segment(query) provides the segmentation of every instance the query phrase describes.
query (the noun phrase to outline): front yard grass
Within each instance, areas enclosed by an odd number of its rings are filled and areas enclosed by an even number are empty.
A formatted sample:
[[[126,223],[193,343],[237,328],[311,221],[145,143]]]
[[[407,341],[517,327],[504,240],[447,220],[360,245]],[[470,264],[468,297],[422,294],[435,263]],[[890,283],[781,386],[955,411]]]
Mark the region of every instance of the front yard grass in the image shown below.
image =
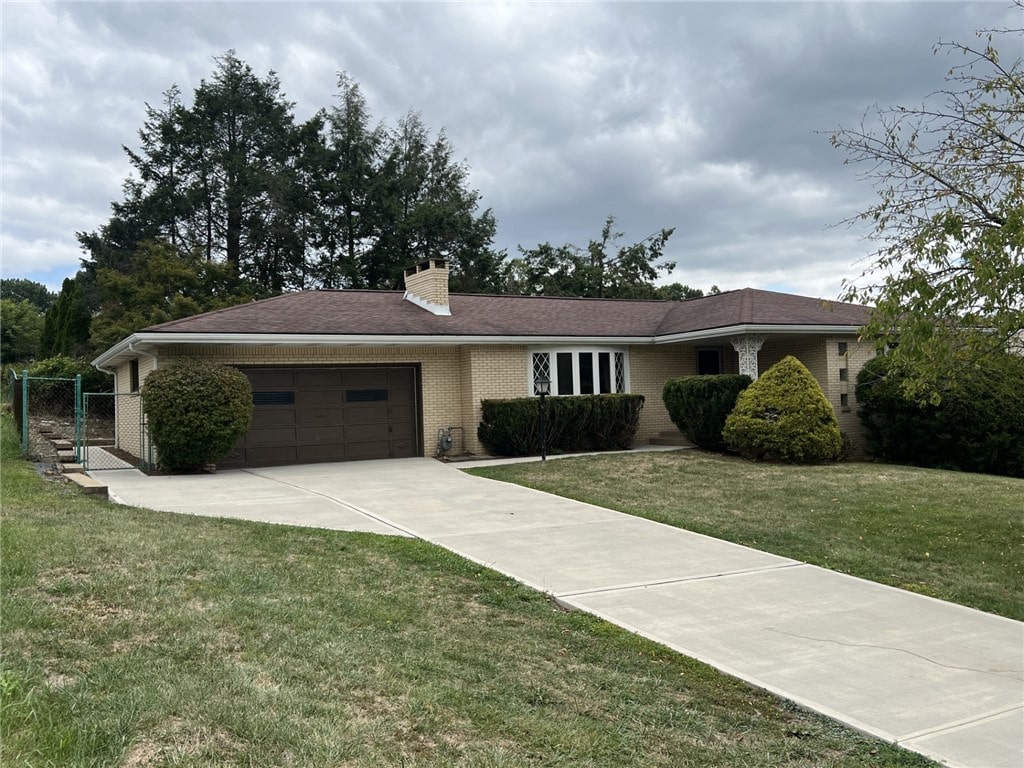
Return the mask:
[[[85,497],[62,484],[44,480],[17,457],[9,420],[4,420],[0,497],[2,501],[2,658],[0,668],[0,763],[6,766],[489,766],[707,766],[880,767],[932,765],[923,758],[862,736],[585,614],[560,612],[543,596],[434,546],[415,540],[184,516],[123,507]]]
[[[1024,621],[1024,480],[872,463],[847,463],[818,466],[800,466],[760,463],[693,450],[664,453],[619,454],[473,469],[472,474],[525,485],[898,587]]]

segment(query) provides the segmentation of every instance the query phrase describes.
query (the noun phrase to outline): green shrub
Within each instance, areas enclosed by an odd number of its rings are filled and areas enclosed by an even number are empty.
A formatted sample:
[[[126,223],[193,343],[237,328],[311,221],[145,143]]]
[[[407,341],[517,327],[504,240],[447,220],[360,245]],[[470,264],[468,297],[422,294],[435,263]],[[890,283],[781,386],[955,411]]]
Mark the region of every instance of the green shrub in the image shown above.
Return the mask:
[[[750,385],[752,379],[746,375],[701,375],[668,380],[663,389],[663,399],[671,419],[687,438],[700,448],[720,452],[726,449],[722,434],[727,416],[733,409],[740,393]]]
[[[632,446],[644,401],[643,395],[611,395],[547,397],[546,402],[546,436],[547,450],[552,453],[627,449]],[[539,397],[502,400],[482,400],[482,419],[478,429],[478,438],[491,454],[505,456],[535,455],[540,453]]]
[[[75,411],[75,379],[77,375],[82,375],[82,393],[113,391],[113,377],[96,369],[86,360],[61,356],[28,363],[3,366],[3,397],[14,401],[15,395],[12,388],[22,389],[22,374],[26,369],[30,378],[29,387],[29,411],[37,416],[73,419]],[[18,393],[17,402],[22,402]]]
[[[75,378],[79,373],[82,377],[82,392],[112,392],[114,385],[113,376],[98,370],[90,364],[88,360],[63,356],[57,356],[33,362],[26,367],[30,377]],[[15,365],[17,371],[21,376],[21,368]],[[39,385],[33,382],[33,387]]]
[[[856,393],[860,407],[859,416],[865,428],[869,454],[887,461],[918,466],[1024,477],[1024,358],[1014,355],[991,356],[958,370],[957,379],[947,381],[938,404],[920,403],[905,396],[903,382],[907,373],[895,367],[891,358],[881,357],[869,361],[858,375]]]
[[[161,367],[149,374],[141,390],[144,411],[146,415],[151,439],[157,450],[161,467],[171,471],[195,471],[214,463],[225,456],[249,427],[253,410],[251,386],[243,373],[236,369],[200,360],[183,360]]]
[[[723,436],[729,447],[747,457],[757,459],[772,459],[794,463],[811,463],[837,460],[841,450],[841,437],[834,412],[817,382],[807,368],[794,357],[788,356],[771,368],[739,395],[735,408],[726,421]]]

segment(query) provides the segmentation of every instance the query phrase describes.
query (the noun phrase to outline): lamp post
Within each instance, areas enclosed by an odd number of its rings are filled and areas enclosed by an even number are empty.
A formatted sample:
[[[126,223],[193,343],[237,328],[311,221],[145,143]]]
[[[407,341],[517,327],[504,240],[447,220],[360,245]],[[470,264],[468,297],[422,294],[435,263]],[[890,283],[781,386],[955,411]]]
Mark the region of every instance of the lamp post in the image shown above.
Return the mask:
[[[539,418],[541,453],[542,462],[546,461],[546,427],[545,398],[550,392],[550,379],[544,376],[536,377],[534,382],[535,392],[540,397]]]

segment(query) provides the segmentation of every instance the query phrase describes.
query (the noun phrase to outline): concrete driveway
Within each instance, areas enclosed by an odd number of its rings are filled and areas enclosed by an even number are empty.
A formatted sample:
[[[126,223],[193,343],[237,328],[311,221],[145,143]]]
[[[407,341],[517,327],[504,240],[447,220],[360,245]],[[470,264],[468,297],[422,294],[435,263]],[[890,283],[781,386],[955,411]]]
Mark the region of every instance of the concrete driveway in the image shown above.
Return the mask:
[[[420,537],[548,593],[565,606],[585,610],[818,712],[949,765],[979,768],[1021,768],[1024,764],[1024,624],[549,494],[471,476],[431,459],[405,459],[232,471],[187,477],[147,477],[131,469],[97,473],[117,501],[153,509],[297,525]]]

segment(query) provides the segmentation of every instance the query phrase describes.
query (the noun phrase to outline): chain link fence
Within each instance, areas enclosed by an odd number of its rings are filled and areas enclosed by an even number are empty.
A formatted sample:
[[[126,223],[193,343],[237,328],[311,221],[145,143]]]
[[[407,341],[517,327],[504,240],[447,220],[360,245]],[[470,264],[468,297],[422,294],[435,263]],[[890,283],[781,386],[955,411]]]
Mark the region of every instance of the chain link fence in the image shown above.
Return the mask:
[[[72,455],[88,470],[142,468],[153,466],[153,451],[145,424],[140,394],[81,393],[81,378],[32,377],[11,371],[8,395],[24,455],[35,461],[56,463]]]
[[[152,450],[145,425],[141,399],[139,393],[86,393],[83,397],[79,455],[85,469],[89,471],[148,467],[152,465]]]
[[[57,455],[53,440],[65,441],[63,448],[69,450],[74,448],[79,424],[80,408],[80,381],[72,378],[30,377],[12,372],[10,382],[10,400],[13,414],[21,439],[22,453],[38,461],[57,461]]]

